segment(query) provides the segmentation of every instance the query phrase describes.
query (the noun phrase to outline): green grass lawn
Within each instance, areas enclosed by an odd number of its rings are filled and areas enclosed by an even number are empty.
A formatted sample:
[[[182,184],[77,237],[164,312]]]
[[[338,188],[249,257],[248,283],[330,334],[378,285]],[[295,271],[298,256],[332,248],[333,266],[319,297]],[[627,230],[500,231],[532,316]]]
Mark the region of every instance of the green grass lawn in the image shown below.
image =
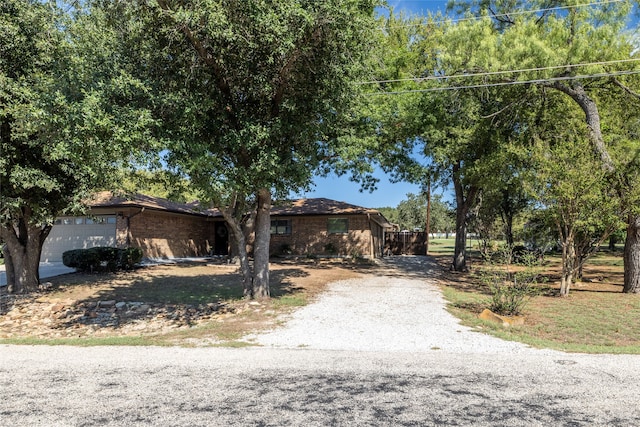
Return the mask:
[[[601,251],[588,261],[585,270],[584,280],[573,285],[568,297],[557,297],[557,281],[561,261],[558,255],[546,256],[541,274],[548,280],[541,295],[534,297],[524,309],[526,325],[507,327],[479,319],[477,314],[489,305],[490,294],[487,286],[481,283],[478,273],[487,268],[479,259],[472,256],[469,273],[444,274],[443,293],[449,304],[449,310],[467,325],[504,339],[522,342],[535,347],[548,348],[572,352],[601,353],[625,353],[640,354],[640,295],[622,293],[623,264],[621,252]],[[452,246],[445,242],[439,242],[430,246],[430,252],[439,258],[441,265],[445,266],[453,252]]]

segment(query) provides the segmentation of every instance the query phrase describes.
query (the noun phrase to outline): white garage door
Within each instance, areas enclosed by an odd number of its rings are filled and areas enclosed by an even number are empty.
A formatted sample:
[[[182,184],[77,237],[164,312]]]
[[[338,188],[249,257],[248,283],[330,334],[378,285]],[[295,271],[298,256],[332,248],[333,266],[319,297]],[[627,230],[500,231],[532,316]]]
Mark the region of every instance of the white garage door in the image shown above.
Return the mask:
[[[61,262],[63,252],[73,249],[82,249],[99,246],[116,246],[116,216],[99,216],[97,217],[65,217],[57,219],[53,226],[49,235],[44,243],[41,258],[41,262]]]

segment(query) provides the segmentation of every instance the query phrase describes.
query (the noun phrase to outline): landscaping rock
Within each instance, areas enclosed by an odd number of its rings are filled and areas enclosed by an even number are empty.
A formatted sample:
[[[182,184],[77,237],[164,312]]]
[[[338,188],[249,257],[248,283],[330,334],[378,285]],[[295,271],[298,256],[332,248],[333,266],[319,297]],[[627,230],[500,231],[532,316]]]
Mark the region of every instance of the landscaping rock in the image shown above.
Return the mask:
[[[480,313],[479,318],[485,320],[501,324],[506,327],[519,325],[523,325],[525,322],[525,316],[505,316],[494,313],[486,308]]]

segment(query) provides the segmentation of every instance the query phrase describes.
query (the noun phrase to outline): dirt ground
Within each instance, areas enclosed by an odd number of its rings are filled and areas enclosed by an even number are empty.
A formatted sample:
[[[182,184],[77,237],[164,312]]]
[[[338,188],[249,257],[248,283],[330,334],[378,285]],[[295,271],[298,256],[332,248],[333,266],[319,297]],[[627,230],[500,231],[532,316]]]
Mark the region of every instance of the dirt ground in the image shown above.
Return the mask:
[[[359,276],[371,267],[349,263],[327,263],[303,260],[295,262],[276,262],[271,264],[270,285],[273,298],[265,301],[248,301],[242,297],[242,287],[236,266],[203,261],[184,264],[149,266],[128,272],[91,274],[75,273],[46,279],[39,294],[20,297],[5,296],[0,312],[0,340],[57,340],[124,337],[142,337],[146,339],[142,344],[182,344],[194,341],[213,344],[234,340],[249,332],[275,326],[294,307],[305,304],[325,289],[328,283]]]

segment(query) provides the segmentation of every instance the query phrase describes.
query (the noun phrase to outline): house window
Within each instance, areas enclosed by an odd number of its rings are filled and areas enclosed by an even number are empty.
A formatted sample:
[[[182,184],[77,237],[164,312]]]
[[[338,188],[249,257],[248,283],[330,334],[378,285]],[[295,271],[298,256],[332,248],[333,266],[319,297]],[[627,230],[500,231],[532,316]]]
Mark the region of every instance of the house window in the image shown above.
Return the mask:
[[[291,220],[271,220],[271,235],[287,235],[291,234]]]
[[[107,225],[108,224],[116,224],[116,217],[114,216],[110,216],[106,218]]]
[[[348,231],[348,218],[329,218],[328,221],[328,234],[346,234]]]
[[[73,223],[73,219],[71,218],[63,218],[62,220],[62,224],[65,225],[72,225]]]
[[[80,225],[84,224],[84,218],[82,217],[78,217],[74,219],[74,221],[76,225]]]

